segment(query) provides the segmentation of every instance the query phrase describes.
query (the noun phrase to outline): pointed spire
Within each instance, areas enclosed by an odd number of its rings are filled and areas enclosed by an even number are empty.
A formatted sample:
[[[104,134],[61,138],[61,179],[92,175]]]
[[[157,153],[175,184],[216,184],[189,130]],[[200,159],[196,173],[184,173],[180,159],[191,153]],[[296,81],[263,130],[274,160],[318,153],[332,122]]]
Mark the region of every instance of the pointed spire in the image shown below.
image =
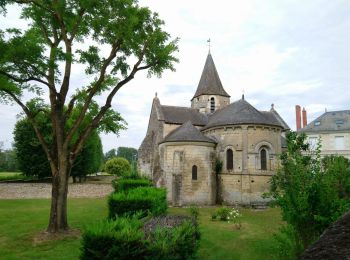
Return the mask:
[[[210,52],[209,52],[207,57],[203,71],[195,94],[193,98],[192,99],[201,95],[218,95],[228,97],[230,97],[223,87],[220,79]]]

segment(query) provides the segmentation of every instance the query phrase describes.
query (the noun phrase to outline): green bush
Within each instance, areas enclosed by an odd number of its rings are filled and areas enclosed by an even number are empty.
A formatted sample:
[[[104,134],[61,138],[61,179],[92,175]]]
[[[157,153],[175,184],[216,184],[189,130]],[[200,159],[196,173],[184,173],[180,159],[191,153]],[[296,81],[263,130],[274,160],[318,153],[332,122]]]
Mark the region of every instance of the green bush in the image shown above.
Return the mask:
[[[292,225],[286,224],[288,225],[283,226],[280,228],[279,233],[274,234],[274,238],[277,242],[277,251],[280,258],[281,259],[289,260],[293,260],[297,259],[304,250],[304,248],[301,242],[302,241],[297,232]]]
[[[151,181],[147,179],[118,179],[120,180],[115,180],[112,182],[115,192],[128,192],[130,189],[134,189],[140,187],[151,187],[152,185]]]
[[[298,235],[294,236],[305,249],[312,243],[319,238],[323,231],[350,208],[350,161],[341,156],[332,156],[321,159],[320,145],[314,150],[310,150],[306,139],[306,135],[293,132],[289,132],[286,136],[287,140],[288,151],[281,154],[281,167],[271,179],[271,188],[270,197],[274,198],[274,203],[281,208],[283,220],[289,225],[293,227],[293,231]]]
[[[84,232],[82,236],[82,249],[81,259],[175,259],[195,259],[198,251],[200,237],[197,225],[193,221],[187,220],[176,226],[171,228],[163,227],[156,227],[155,231],[146,238],[142,228],[143,224],[138,218],[140,216],[134,216],[130,217],[121,217],[114,220],[104,221],[88,227]]]
[[[137,259],[142,257],[145,253],[145,243],[143,239],[143,234],[140,228],[142,225],[141,221],[136,217],[130,218],[118,218],[113,221],[104,221],[88,227],[84,232],[82,236],[82,249],[81,259]]]
[[[123,176],[121,177],[129,176],[131,172],[131,165],[125,158],[117,157],[107,161],[105,164],[104,169],[107,173],[118,176]]]
[[[158,228],[150,238],[151,242],[149,245],[150,257],[147,259],[166,259],[170,260],[181,259],[196,259],[197,252],[199,247],[199,242],[200,236],[198,226],[191,221],[186,221],[178,226],[171,228],[161,227],[163,228]]]
[[[150,187],[142,187],[138,188],[132,189],[127,193],[113,193],[109,196],[108,200],[109,214],[109,218],[114,218],[118,215],[129,215],[134,214],[137,212],[143,212],[144,216],[149,212],[153,215],[161,215],[166,213],[167,209],[166,193],[165,189],[162,189]]]

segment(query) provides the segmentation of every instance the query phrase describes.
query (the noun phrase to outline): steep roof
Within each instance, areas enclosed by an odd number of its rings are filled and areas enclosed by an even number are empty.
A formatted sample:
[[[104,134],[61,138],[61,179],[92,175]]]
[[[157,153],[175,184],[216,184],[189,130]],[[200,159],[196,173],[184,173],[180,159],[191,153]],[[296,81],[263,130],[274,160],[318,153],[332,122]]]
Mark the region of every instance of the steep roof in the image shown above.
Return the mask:
[[[184,107],[170,106],[161,105],[161,109],[164,117],[164,121],[167,123],[174,124],[182,124],[188,121],[190,121],[193,125],[202,126],[206,125],[206,124],[208,120],[207,116],[205,114],[201,113],[196,109]]]
[[[242,99],[232,103],[228,106],[216,111],[213,115],[209,117],[208,124],[203,128],[206,129],[217,126],[229,125],[250,124],[257,124],[278,126],[284,128],[281,124],[271,112],[263,112],[259,111],[246,101],[242,97]]]
[[[334,111],[326,112],[314,120],[306,126],[298,131],[303,132],[313,132],[334,131],[350,131],[350,110],[344,110],[340,111]]]
[[[209,53],[206,60],[205,64],[197,89],[193,98],[192,99],[199,96],[204,94],[213,95],[218,95],[228,97],[230,97],[226,91],[224,89],[221,82],[217,71],[213,60],[211,54]]]
[[[196,127],[192,125],[190,121],[187,121],[187,122],[167,135],[162,142],[162,143],[167,142],[199,142],[216,143],[215,141],[203,135]]]

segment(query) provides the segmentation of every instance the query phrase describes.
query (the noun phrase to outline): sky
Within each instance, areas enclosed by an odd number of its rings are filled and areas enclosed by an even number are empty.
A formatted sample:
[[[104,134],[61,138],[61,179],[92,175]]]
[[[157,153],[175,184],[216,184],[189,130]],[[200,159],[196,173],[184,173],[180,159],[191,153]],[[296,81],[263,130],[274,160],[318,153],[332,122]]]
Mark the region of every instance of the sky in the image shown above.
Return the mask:
[[[135,78],[118,92],[112,103],[113,108],[119,111],[128,124],[128,129],[120,133],[119,137],[113,134],[101,135],[104,151],[123,146],[138,148],[146,134],[152,101],[156,92],[162,105],[190,106],[190,101],[196,91],[208,51],[207,39],[211,39],[211,53],[224,88],[231,96],[231,102],[241,98],[243,92],[247,101],[260,110],[269,110],[272,104],[285,121],[295,131],[295,105],[299,104],[307,110],[309,123],[325,111],[344,110],[350,109],[350,15],[350,0],[314,0],[310,1],[292,0],[243,0],[239,1],[225,0],[212,1],[204,0],[178,1],[144,0],[138,3],[158,13],[165,22],[165,29],[174,38],[179,36],[179,51],[176,55],[179,59],[175,72],[167,71],[160,77],[147,78],[145,73],[137,74]],[[17,106],[0,105],[0,139],[8,149],[13,141],[12,132],[20,110]],[[18,20],[18,8],[10,8],[6,18],[0,17],[0,29],[14,25],[24,27],[26,23]],[[86,81],[82,69],[74,68],[72,82],[80,83]]]

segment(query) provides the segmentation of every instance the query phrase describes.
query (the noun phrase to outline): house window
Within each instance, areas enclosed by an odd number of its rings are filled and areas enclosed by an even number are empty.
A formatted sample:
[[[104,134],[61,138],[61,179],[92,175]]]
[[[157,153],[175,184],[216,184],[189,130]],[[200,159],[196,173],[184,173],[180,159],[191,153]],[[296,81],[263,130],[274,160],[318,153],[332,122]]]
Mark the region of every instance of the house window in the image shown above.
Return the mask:
[[[316,137],[309,137],[308,140],[310,150],[314,151],[315,150],[316,150],[318,142],[318,138]]]
[[[210,100],[210,111],[212,114],[215,110],[215,100],[213,96]]]
[[[344,136],[335,136],[335,150],[344,150],[345,148]]]
[[[197,167],[198,166],[194,165],[192,167],[192,180],[197,180]]]
[[[267,170],[267,153],[265,149],[261,149],[260,154],[261,170]]]
[[[227,170],[233,170],[233,151],[230,149],[229,148],[226,152],[226,166]]]

